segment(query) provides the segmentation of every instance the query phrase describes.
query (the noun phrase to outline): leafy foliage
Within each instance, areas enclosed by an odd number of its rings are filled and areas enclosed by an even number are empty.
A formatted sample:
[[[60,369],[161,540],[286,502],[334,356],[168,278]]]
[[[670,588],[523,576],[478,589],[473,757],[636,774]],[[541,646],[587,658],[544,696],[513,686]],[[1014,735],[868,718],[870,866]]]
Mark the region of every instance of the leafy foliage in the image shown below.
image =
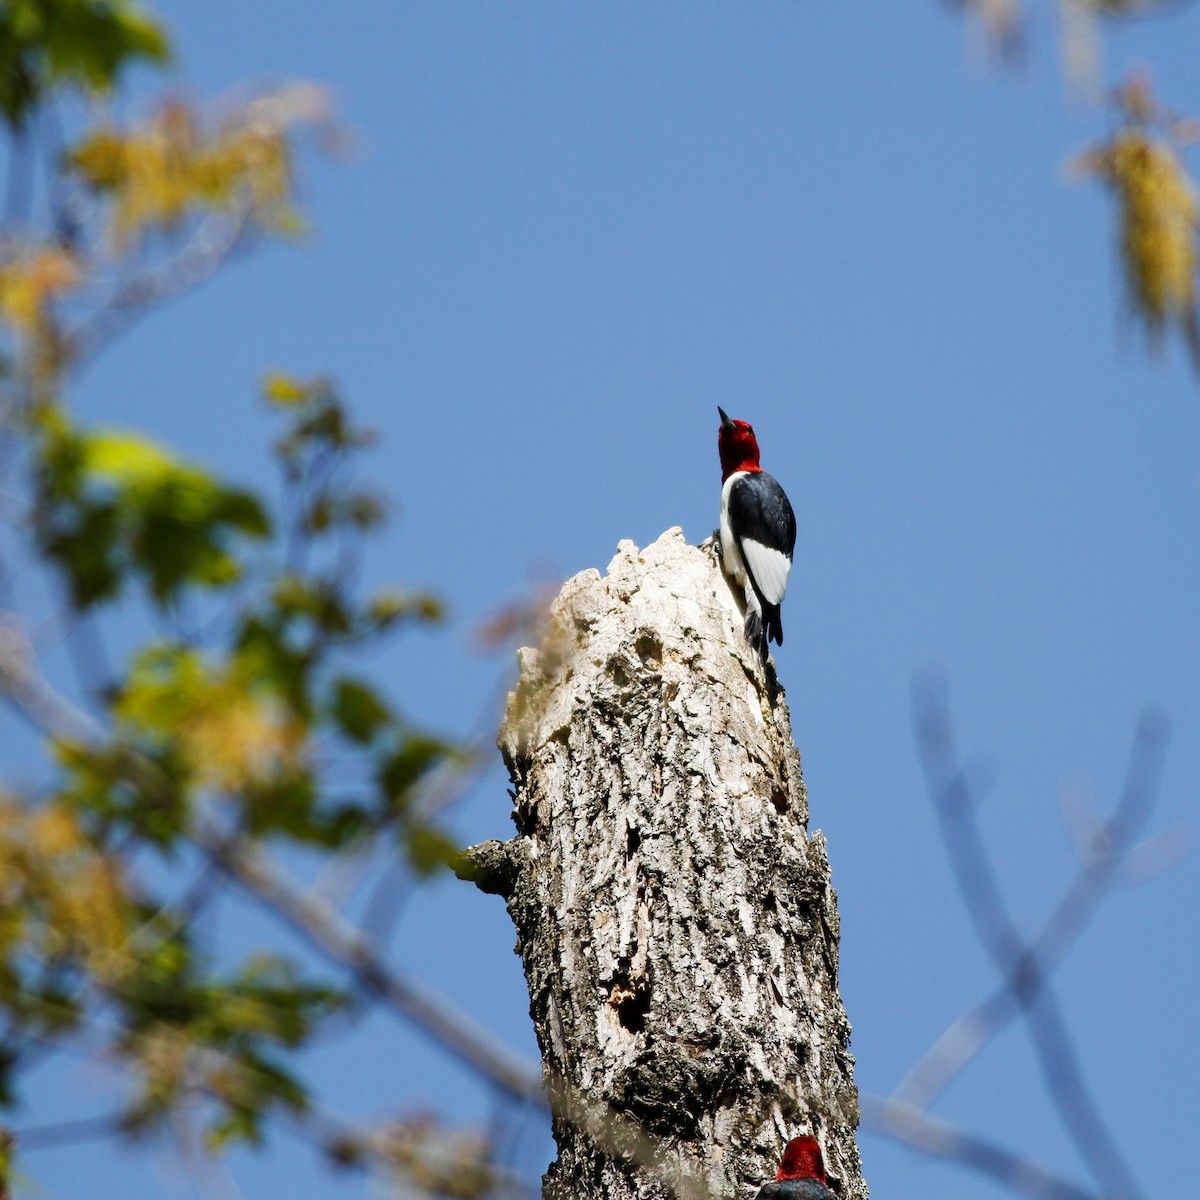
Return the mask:
[[[293,235],[304,227],[293,203],[296,135],[304,127],[334,133],[324,91],[310,85],[284,85],[210,117],[178,98],[163,102],[147,117],[120,127],[109,118],[46,158],[56,165],[44,188],[54,201],[43,233],[16,223],[0,237],[0,319],[26,384],[25,407],[53,404],[68,373],[109,336],[155,303],[199,282],[261,234]]]
[[[292,384],[289,402],[270,401],[289,422],[276,450],[287,486],[288,511],[275,521],[253,494],[227,486],[139,435],[77,430],[61,409],[47,410],[31,423],[34,533],[45,562],[60,572],[73,604],[83,609],[134,591],[165,616],[190,595],[226,596],[235,606],[218,643],[205,645],[187,637],[159,638],[137,651],[105,703],[103,732],[87,742],[56,736],[59,782],[47,802],[5,800],[0,809],[0,1009],[8,1020],[7,1046],[80,1030],[98,1004],[120,1014],[110,1050],[137,1081],[120,1121],[129,1132],[148,1128],[201,1099],[210,1145],[262,1138],[265,1116],[279,1108],[303,1113],[308,1097],[281,1052],[302,1045],[347,998],[335,984],[304,979],[293,961],[255,956],[230,974],[193,950],[186,935],[194,914],[172,888],[152,888],[132,858],[195,862],[212,830],[230,844],[298,843],[329,850],[394,836],[418,874],[441,867],[455,848],[412,804],[429,772],[456,756],[454,747],[409,725],[363,676],[347,670],[343,652],[372,644],[402,622],[430,620],[438,608],[426,595],[394,592],[359,599],[346,582],[345,547],[369,528],[348,464],[371,438],[352,424],[328,381]],[[338,787],[327,777],[337,749],[359,758],[353,787]],[[0,1059],[0,1090],[12,1094],[20,1052]]]
[[[0,111],[10,128],[21,129],[32,111],[62,86],[79,86],[102,91],[113,87],[125,65],[139,58],[162,64],[168,57],[168,44],[163,28],[128,0],[5,0],[0,12]]]
[[[1196,295],[1197,221],[1200,214],[1200,198],[1180,159],[1179,146],[1192,135],[1188,125],[1170,120],[1158,107],[1145,80],[1135,76],[1114,97],[1123,122],[1107,141],[1090,150],[1077,161],[1078,169],[1103,181],[1117,200],[1121,256],[1130,304],[1146,328],[1153,346],[1160,344],[1167,329],[1174,326],[1182,333],[1196,366],[1200,369],[1200,326]]]
[[[55,313],[57,305],[80,286],[85,271],[78,258],[68,249],[51,243],[25,244],[19,242],[9,246],[6,253],[0,248],[0,315],[23,359],[33,383],[50,378],[58,372],[66,357],[65,348]]]
[[[295,86],[261,98],[229,114],[213,128],[206,128],[196,112],[178,99],[166,102],[146,121],[126,131],[107,125],[91,132],[72,150],[68,161],[83,183],[109,203],[109,235],[120,250],[147,232],[175,230],[196,209],[250,212],[260,225],[282,232],[294,232],[301,224],[290,202],[292,187],[292,157],[289,135],[297,121],[327,121],[324,95],[316,88]]]
[[[51,304],[77,287],[80,280],[79,264],[69,252],[58,246],[44,245],[37,247],[21,247],[0,270],[0,315],[26,339],[47,335],[46,322]]]
[[[126,1129],[141,1130],[168,1116],[177,1105],[197,1093],[211,1100],[216,1113],[209,1127],[209,1142],[215,1148],[231,1140],[262,1141],[262,1120],[275,1105],[298,1113],[307,1109],[307,1092],[285,1065],[276,1051],[298,1047],[310,1037],[318,1021],[347,1002],[337,990],[304,982],[291,962],[272,956],[251,957],[232,978],[213,978],[183,936],[168,937],[138,959],[137,970],[120,989],[119,1000],[125,1015],[125,1028],[116,1048],[138,1077],[139,1085],[122,1118]]]
[[[45,415],[39,423],[40,440],[35,483],[34,524],[41,550],[64,570],[72,602],[81,609],[118,596],[126,583],[136,577],[145,583],[157,604],[169,604],[189,585],[224,587],[239,578],[242,569],[231,548],[234,537],[266,538],[271,527],[261,503],[247,491],[223,486],[198,468],[183,463],[148,439],[133,432],[101,431],[87,434],[73,427],[62,410]]]
[[[275,89],[212,118],[176,99],[123,127],[107,121],[41,159],[52,168],[43,220],[0,231],[0,344],[10,352],[0,377],[0,465],[24,512],[8,535],[59,587],[65,623],[98,621],[116,609],[147,613],[150,627],[107,684],[82,701],[29,702],[50,689],[2,626],[0,686],[20,675],[34,691],[7,693],[45,733],[50,772],[37,789],[0,793],[0,1104],[17,1101],[23,1068],[43,1047],[77,1041],[122,1067],[128,1080],[115,1123],[129,1134],[198,1121],[210,1146],[260,1141],[273,1113],[304,1117],[311,1102],[291,1060],[350,999],[346,966],[256,952],[240,960],[194,935],[208,908],[224,899],[230,877],[260,902],[233,864],[283,849],[368,855],[379,842],[415,876],[443,867],[455,850],[417,800],[431,772],[461,759],[456,747],[408,722],[351,659],[408,625],[439,619],[441,606],[430,595],[394,586],[363,596],[354,582],[366,539],[387,517],[381,497],[356,481],[356,460],[374,438],[354,423],[329,380],[268,375],[263,396],[284,427],[273,450],[282,481],[282,503],[273,504],[134,430],[84,427],[67,400],[75,366],[132,314],[207,277],[255,233],[294,233],[295,137],[300,125],[329,125],[324,93],[302,84]],[[163,61],[168,49],[160,27],[125,0],[10,0],[0,6],[0,111],[12,132],[32,128],[39,108],[67,88],[110,89],[132,60]]]
[[[1200,138],[1200,121],[1176,119],[1158,104],[1146,76],[1136,72],[1110,96],[1119,121],[1110,136],[1074,159],[1071,172],[1099,179],[1116,199],[1119,254],[1129,308],[1146,331],[1151,349],[1157,351],[1172,328],[1182,336],[1196,372],[1200,372],[1200,315],[1196,306],[1197,229],[1200,218],[1200,194],[1184,163],[1182,151]],[[1101,61],[1098,30],[1101,23],[1154,14],[1171,7],[1171,0],[1064,0],[1060,8],[1063,69],[1075,88],[1090,98],[1100,94]],[[1027,35],[1028,12],[1021,0],[955,0],[956,6],[974,15],[985,29],[990,45],[1007,54],[1020,49]]]
[[[425,1113],[405,1120],[390,1122],[375,1132],[369,1146],[353,1138],[341,1138],[334,1148],[337,1160],[346,1164],[360,1160],[368,1152],[382,1159],[402,1194],[432,1195],[460,1200],[474,1200],[494,1194],[498,1173],[489,1161],[487,1141],[478,1135],[446,1128]]]

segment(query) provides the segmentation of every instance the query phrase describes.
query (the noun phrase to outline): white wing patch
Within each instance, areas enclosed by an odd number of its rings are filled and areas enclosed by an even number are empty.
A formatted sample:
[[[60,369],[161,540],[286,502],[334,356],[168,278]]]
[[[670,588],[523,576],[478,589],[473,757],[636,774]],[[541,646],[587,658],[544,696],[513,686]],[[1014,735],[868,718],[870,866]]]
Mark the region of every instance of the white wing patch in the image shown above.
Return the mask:
[[[791,563],[786,554],[748,538],[741,541],[740,548],[748,570],[767,604],[779,605],[785,596]]]

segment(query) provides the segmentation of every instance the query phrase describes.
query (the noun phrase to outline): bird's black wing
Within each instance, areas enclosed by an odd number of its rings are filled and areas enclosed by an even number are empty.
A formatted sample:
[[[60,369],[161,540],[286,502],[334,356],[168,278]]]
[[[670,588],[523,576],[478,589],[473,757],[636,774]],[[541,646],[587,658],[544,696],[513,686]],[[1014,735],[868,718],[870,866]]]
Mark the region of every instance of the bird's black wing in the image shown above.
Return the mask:
[[[796,522],[794,512],[780,484],[767,472],[748,472],[738,479],[730,491],[729,504],[731,524],[742,536],[782,550],[788,559],[792,558],[796,537]]]

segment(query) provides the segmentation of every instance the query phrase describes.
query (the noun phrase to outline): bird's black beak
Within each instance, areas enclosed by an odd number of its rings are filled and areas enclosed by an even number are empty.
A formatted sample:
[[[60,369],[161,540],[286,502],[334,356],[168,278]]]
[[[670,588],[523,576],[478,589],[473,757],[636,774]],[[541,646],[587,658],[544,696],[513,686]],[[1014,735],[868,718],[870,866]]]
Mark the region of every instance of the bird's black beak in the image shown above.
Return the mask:
[[[718,405],[718,411],[723,427],[728,428],[732,428],[733,424],[732,420],[727,415],[722,408]]]

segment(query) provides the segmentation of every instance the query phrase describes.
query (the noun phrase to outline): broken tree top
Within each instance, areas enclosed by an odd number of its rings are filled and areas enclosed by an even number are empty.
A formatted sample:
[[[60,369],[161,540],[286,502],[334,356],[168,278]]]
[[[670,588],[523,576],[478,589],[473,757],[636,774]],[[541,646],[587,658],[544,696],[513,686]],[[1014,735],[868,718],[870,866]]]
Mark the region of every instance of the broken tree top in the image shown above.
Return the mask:
[[[773,1174],[784,1142],[802,1132],[820,1137],[836,1193],[859,1200],[865,1196],[854,1140],[857,1112],[846,1017],[837,992],[837,916],[823,837],[807,837],[807,801],[783,695],[743,635],[741,613],[712,550],[690,546],[676,528],[642,551],[622,541],[605,577],[590,569],[567,581],[555,602],[543,646],[520,652],[520,676],[498,739],[512,778],[517,837],[470,851],[479,884],[506,897],[518,934],[546,1074],[644,1131],[654,1162],[564,1119],[554,1122],[560,1155],[545,1177],[546,1196],[638,1200],[667,1196],[664,1172],[699,1181],[714,1198],[750,1195]]]

